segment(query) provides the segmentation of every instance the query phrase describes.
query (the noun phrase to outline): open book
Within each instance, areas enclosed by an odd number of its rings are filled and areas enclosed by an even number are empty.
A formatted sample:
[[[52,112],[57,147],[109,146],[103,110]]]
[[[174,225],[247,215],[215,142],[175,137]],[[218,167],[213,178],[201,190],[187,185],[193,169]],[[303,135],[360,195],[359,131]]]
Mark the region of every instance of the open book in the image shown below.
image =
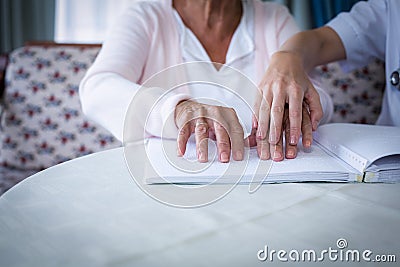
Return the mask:
[[[145,184],[161,183],[190,184],[230,183],[257,183],[310,182],[400,182],[400,127],[391,127],[370,125],[348,124],[329,124],[320,126],[314,134],[314,143],[310,151],[304,151],[300,144],[297,158],[280,162],[266,161],[259,160],[256,149],[252,148],[245,150],[245,160],[226,163],[219,163],[215,145],[209,141],[209,163],[198,163],[196,158],[195,143],[189,141],[185,157],[176,157],[176,142],[172,140],[163,140],[154,138],[147,140],[146,149],[148,159],[145,174]]]

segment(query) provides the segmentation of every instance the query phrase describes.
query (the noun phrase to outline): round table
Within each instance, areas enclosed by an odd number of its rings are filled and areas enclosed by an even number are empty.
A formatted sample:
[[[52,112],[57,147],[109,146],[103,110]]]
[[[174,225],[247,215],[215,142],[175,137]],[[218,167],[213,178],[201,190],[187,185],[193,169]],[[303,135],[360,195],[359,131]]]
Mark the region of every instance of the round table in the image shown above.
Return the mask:
[[[224,199],[200,208],[186,209],[171,207],[154,200],[143,192],[132,179],[126,166],[122,147],[82,157],[45,170],[26,179],[0,197],[0,266],[206,266],[254,266],[282,264],[286,266],[288,262],[298,266],[295,255],[299,255],[300,263],[313,261],[312,250],[316,253],[315,265],[349,265],[345,260],[330,258],[324,250],[336,250],[338,255],[357,250],[361,253],[370,250],[369,260],[378,255],[394,255],[399,257],[400,239],[400,184],[303,183],[273,184],[263,185],[255,194],[249,194],[247,186],[238,185]],[[362,267],[366,264],[364,258],[351,262]],[[153,185],[167,191],[170,185]],[[368,266],[382,266],[382,263],[372,262]],[[396,266],[386,262],[383,266]],[[273,249],[276,253],[270,254]]]

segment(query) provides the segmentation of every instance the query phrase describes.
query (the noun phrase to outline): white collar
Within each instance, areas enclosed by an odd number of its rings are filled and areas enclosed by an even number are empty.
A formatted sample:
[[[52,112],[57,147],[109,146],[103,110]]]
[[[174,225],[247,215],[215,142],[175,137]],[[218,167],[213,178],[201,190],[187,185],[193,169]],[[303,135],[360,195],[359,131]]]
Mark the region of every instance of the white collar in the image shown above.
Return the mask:
[[[243,14],[239,24],[235,31],[230,43],[226,57],[226,61],[225,64],[229,65],[236,60],[244,57],[252,53],[255,48],[254,41],[252,37],[254,30],[254,12],[252,4],[251,6],[252,1],[242,1],[243,10]],[[190,29],[185,26],[177,11],[174,9],[174,13],[178,26],[178,30],[180,38],[181,46],[183,50],[183,55],[188,54],[194,59],[200,61],[210,61],[210,59],[204,48]]]

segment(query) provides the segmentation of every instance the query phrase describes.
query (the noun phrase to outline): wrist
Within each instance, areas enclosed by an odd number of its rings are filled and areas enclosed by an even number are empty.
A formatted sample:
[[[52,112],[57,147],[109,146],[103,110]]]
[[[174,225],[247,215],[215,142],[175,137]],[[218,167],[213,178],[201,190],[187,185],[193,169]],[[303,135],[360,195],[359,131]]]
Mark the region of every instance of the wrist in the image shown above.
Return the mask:
[[[283,60],[293,62],[299,64],[303,66],[303,59],[301,55],[302,54],[298,52],[293,50],[280,50],[276,52],[271,56],[271,62],[280,62]]]

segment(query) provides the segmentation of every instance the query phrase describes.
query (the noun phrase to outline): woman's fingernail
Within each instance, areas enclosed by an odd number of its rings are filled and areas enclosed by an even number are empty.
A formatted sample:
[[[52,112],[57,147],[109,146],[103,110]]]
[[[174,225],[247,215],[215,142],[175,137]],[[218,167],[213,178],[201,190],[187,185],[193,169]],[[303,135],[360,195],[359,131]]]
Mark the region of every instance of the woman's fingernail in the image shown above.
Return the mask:
[[[308,148],[311,146],[311,141],[309,140],[305,140],[304,145],[307,149]]]
[[[294,150],[290,149],[287,151],[287,157],[289,158],[293,158],[295,155]]]
[[[229,161],[229,156],[227,152],[222,152],[220,156],[220,160],[223,162],[225,162]]]
[[[281,153],[278,151],[274,151],[273,156],[274,159],[280,159],[281,157]]]

